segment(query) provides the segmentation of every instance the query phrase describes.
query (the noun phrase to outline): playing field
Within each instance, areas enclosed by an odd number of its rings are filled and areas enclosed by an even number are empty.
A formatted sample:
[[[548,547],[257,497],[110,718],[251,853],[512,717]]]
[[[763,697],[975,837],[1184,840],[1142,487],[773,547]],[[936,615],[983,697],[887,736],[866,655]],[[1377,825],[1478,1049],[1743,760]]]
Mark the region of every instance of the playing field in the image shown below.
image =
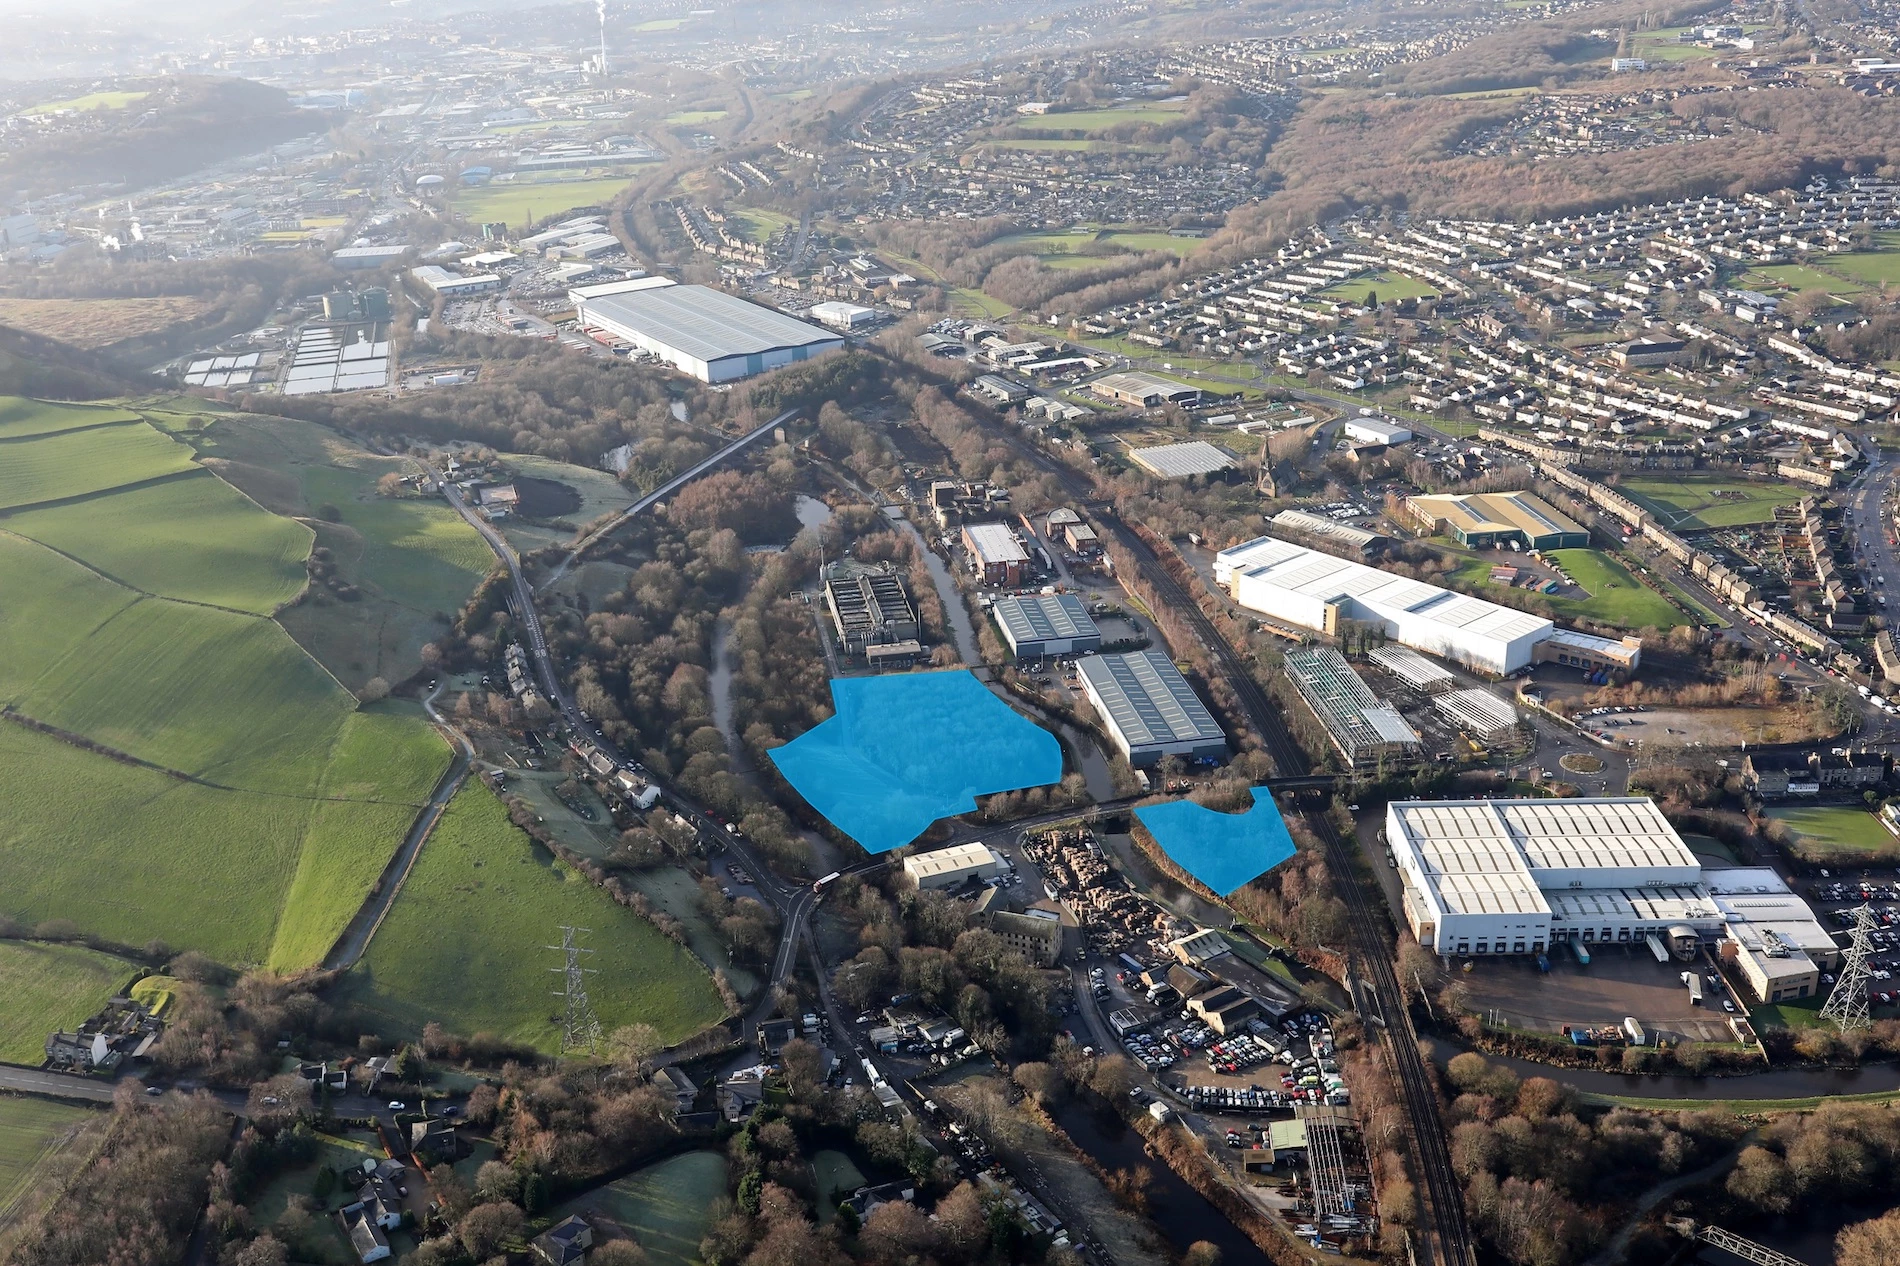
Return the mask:
[[[1377,271],[1353,278],[1319,292],[1319,296],[1362,305],[1366,303],[1369,295],[1376,295],[1380,302],[1413,298],[1435,298],[1439,292],[1425,282],[1400,272]]]
[[[1058,131],[1078,131],[1098,133],[1110,128],[1131,124],[1164,124],[1179,121],[1185,107],[1183,102],[1145,106],[1121,106],[1027,116],[1017,121],[1014,130],[1024,134]]]
[[[728,117],[730,112],[725,109],[707,109],[678,111],[667,116],[664,121],[668,126],[694,126],[722,120]]]
[[[1668,474],[1659,472],[1623,478],[1615,487],[1660,517],[1666,527],[1691,529],[1738,526],[1772,521],[1775,506],[1798,503],[1802,491],[1787,484],[1766,484],[1708,476]]]
[[[1900,284],[1900,241],[1887,249],[1875,252],[1860,252],[1827,256],[1823,262],[1825,267],[1870,286]],[[1889,238],[1900,238],[1900,234],[1889,234]]]
[[[1176,237],[1162,230],[1138,228],[1089,228],[1053,230],[1014,234],[997,240],[1001,244],[1017,248],[1026,254],[1033,254],[1052,267],[1084,267],[1103,262],[1114,255],[1099,256],[1082,253],[1093,244],[1109,244],[1127,251],[1167,251],[1182,255],[1192,254],[1204,244],[1204,239]]]
[[[1900,853],[1900,840],[1887,831],[1873,814],[1863,809],[1849,806],[1790,806],[1769,808],[1766,815],[1784,823],[1796,833],[1794,851],[1808,860],[1825,860],[1831,857]]]
[[[0,723],[10,807],[0,818],[0,913],[29,923],[56,917],[130,945],[157,938],[233,961],[296,967],[315,961],[347,922],[404,834],[449,758],[446,745],[408,705],[385,704],[368,713],[266,613],[297,593],[311,530],[270,513],[194,463],[193,449],[140,422],[0,440],[17,501],[43,504],[48,487],[70,488],[74,475],[53,459],[81,441],[93,491],[72,502],[1,515],[0,703],[55,735]],[[115,489],[114,480],[181,461],[185,474],[154,484]],[[0,419],[29,411],[0,407]]]
[[[123,91],[101,90],[77,97],[36,105],[22,112],[29,115],[41,115],[67,111],[81,112],[93,110],[118,110],[138,102],[150,95],[148,91]]]
[[[589,997],[605,1031],[633,1022],[649,1022],[671,1043],[721,1019],[723,1007],[704,965],[636,915],[614,904],[580,875],[550,857],[508,821],[505,808],[488,789],[472,782],[458,793],[417,860],[394,906],[344,987],[349,999],[379,1017],[392,1033],[415,1034],[431,1019],[463,1035],[487,1032],[556,1052],[561,1044],[559,979],[549,973],[561,960],[544,947],[560,942],[562,924],[591,928]]]
[[[1650,627],[1668,629],[1690,621],[1661,595],[1641,584],[1619,560],[1593,548],[1550,551],[1547,556],[1591,595],[1588,599],[1553,597],[1552,602],[1563,615],[1586,618],[1633,631]]]
[[[44,1040],[55,1030],[72,1031],[129,982],[135,970],[133,963],[80,946],[23,941],[0,941],[0,1061],[37,1067],[44,1059]],[[5,1204],[5,1181],[0,1178],[0,1206]]]
[[[1163,144],[1152,142],[1123,142],[1083,137],[1013,136],[1005,139],[983,142],[984,147],[1036,151],[1066,151],[1116,153],[1162,153],[1168,148]]]
[[[1833,295],[1846,296],[1860,293],[1866,288],[1855,282],[1823,272],[1818,269],[1804,265],[1767,265],[1747,274],[1748,283],[1772,291],[1798,292],[1814,289],[1824,290]]]
[[[577,208],[604,206],[628,185],[631,174],[624,173],[558,180],[505,182],[457,189],[453,197],[454,209],[471,223],[500,221],[516,227],[560,217]],[[603,169],[617,166],[603,161]]]
[[[753,242],[763,244],[778,230],[795,226],[798,221],[792,217],[775,212],[756,208],[744,208],[728,212],[728,220],[736,221],[735,226],[742,235]]]
[[[101,1116],[94,1110],[43,1099],[6,1095],[0,1097],[0,1253],[8,1250],[8,1232],[47,1165],[73,1140],[80,1127]]]

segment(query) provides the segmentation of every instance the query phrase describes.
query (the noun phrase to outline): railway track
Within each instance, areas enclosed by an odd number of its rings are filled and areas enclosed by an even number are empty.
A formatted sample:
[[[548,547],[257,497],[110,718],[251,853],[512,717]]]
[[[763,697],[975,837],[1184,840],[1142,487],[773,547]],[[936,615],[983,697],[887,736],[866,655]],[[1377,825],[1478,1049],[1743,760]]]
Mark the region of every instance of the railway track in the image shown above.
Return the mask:
[[[1475,1266],[1475,1250],[1464,1214],[1461,1186],[1452,1165],[1435,1090],[1417,1043],[1391,954],[1393,941],[1383,915],[1383,897],[1367,898],[1367,882],[1325,808],[1302,804],[1300,813],[1322,843],[1338,889],[1347,908],[1352,965],[1367,976],[1388,1030],[1385,1045],[1399,1084],[1417,1169],[1424,1185],[1424,1210],[1431,1233],[1425,1251],[1433,1266]],[[1179,613],[1214,658],[1283,778],[1308,774],[1310,767],[1303,751],[1290,735],[1277,708],[1238,653],[1146,542],[1111,512],[1101,511],[1096,516],[1133,554],[1159,599]]]

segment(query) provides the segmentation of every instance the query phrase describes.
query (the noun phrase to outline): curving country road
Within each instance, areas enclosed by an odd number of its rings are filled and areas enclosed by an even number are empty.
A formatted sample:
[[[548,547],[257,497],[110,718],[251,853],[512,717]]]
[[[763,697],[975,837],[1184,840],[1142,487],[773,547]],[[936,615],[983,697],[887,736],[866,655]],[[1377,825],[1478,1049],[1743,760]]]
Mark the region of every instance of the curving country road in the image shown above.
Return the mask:
[[[417,817],[400,850],[386,868],[377,888],[366,900],[322,963],[325,970],[342,970],[353,966],[361,957],[400,890],[421,849],[470,770],[475,754],[467,738],[436,711],[434,702],[442,690],[438,684],[421,702],[430,720],[449,738],[456,754],[449,770],[442,776],[431,799]]]

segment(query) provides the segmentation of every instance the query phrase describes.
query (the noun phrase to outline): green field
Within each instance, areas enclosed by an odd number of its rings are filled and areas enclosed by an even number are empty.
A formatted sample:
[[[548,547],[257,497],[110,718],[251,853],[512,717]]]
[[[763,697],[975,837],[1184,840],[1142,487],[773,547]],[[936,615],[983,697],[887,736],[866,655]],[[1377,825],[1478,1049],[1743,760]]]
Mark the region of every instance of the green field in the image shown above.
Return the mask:
[[[1618,559],[1595,549],[1552,550],[1546,555],[1592,596],[1586,599],[1552,597],[1552,602],[1561,613],[1631,630],[1653,627],[1666,630],[1689,621],[1661,595],[1641,584]]]
[[[148,91],[121,91],[101,90],[77,97],[33,106],[21,113],[29,115],[43,115],[66,111],[81,112],[97,110],[118,110],[143,100],[150,95]]]
[[[452,197],[455,211],[472,222],[503,222],[515,227],[561,217],[577,208],[603,206],[629,185],[629,173],[557,180],[505,182],[457,189]],[[603,160],[602,168],[616,166]]]
[[[637,25],[634,30],[641,33],[668,32],[677,30],[686,25],[689,19],[684,17],[660,18],[646,20]]]
[[[664,121],[668,126],[694,126],[722,120],[730,116],[730,110],[720,109],[689,110],[679,111],[667,116]]]
[[[305,495],[310,505],[335,507],[339,522],[358,536],[362,547],[357,574],[362,582],[397,598],[405,605],[424,612],[454,612],[495,564],[495,557],[477,533],[451,509],[438,500],[413,498],[396,499],[379,496],[374,489],[375,469],[322,466],[304,470]]]
[[[1153,142],[1120,142],[1099,139],[1054,137],[1012,137],[1004,139],[983,142],[984,147],[1032,151],[1068,151],[1110,153],[1161,153],[1166,151],[1167,145]]]
[[[1084,253],[1088,247],[1098,244],[1108,244],[1133,252],[1166,251],[1185,256],[1193,253],[1205,244],[1205,239],[1175,237],[1163,230],[1136,228],[1098,228],[1090,226],[1076,229],[1042,231],[1014,234],[998,239],[998,244],[1018,248],[1025,254],[1033,254],[1047,265],[1055,267],[1086,267],[1115,258],[1113,254],[1098,256]]]
[[[618,1224],[637,1238],[653,1266],[700,1266],[699,1245],[710,1223],[713,1204],[726,1194],[726,1166],[721,1154],[711,1151],[695,1151],[662,1161],[569,1201],[553,1211],[556,1220],[572,1215],[602,1217]]]
[[[637,915],[614,904],[583,877],[547,855],[508,820],[505,808],[486,787],[471,783],[457,794],[416,862],[399,896],[360,964],[345,978],[344,993],[398,1034],[416,1034],[430,1019],[463,1034],[488,1032],[554,1052],[560,1047],[560,1003],[551,997],[550,968],[559,963],[544,947],[559,943],[562,924],[591,927],[589,964],[601,973],[589,982],[589,996],[606,1032],[633,1022],[650,1022],[668,1043],[677,1041],[721,1019],[723,1007],[704,966]]]
[[[1868,285],[1900,285],[1900,239],[1900,234],[1887,234],[1882,237],[1888,241],[1888,249],[1874,252],[1859,252],[1825,256],[1823,263],[1826,268]]]
[[[71,486],[72,474],[47,457],[82,439],[95,484],[138,470],[183,459],[185,477],[90,495],[82,502],[1,516],[0,703],[76,739],[72,743],[13,724],[0,725],[0,744],[9,774],[8,812],[0,817],[0,913],[29,922],[58,917],[125,944],[160,939],[238,963],[263,960],[289,969],[316,961],[361,902],[445,765],[448,749],[409,705],[385,704],[369,712],[265,613],[298,587],[311,530],[267,511],[193,463],[193,449],[140,422],[5,441],[6,476],[24,502],[43,502],[46,488]],[[84,748],[86,742],[129,755],[149,769]]]
[[[1181,119],[1185,103],[1172,103],[1168,105],[1122,106],[1025,116],[1014,124],[1016,131],[1027,134],[1055,131],[1081,131],[1093,133],[1128,124],[1167,124]]]
[[[40,1171],[69,1143],[80,1126],[100,1117],[94,1110],[48,1100],[0,1094],[0,1251],[6,1251],[6,1234],[18,1206],[30,1192]]]
[[[1900,843],[1871,812],[1851,806],[1789,806],[1766,809],[1766,815],[1784,823],[1797,834],[1793,848],[1797,854],[1810,859],[1900,852]]]
[[[141,420],[121,425],[11,439],[0,447],[0,510],[82,496],[194,469],[191,451]]]
[[[1403,273],[1378,271],[1347,280],[1318,292],[1318,296],[1356,304],[1364,304],[1369,294],[1376,294],[1381,302],[1414,298],[1434,298],[1440,293],[1427,283]]]
[[[753,242],[763,244],[778,230],[796,226],[796,218],[772,211],[758,208],[742,208],[727,211],[727,219],[738,233]]]
[[[80,946],[21,941],[0,941],[0,1061],[37,1067],[44,1058],[44,1039],[55,1030],[72,1031],[129,982],[135,968],[124,960]],[[0,1178],[0,1207],[5,1204],[5,1181]]]
[[[299,595],[306,577],[303,564],[314,538],[311,528],[265,513],[224,482],[205,471],[192,477],[126,489],[102,501],[86,501],[22,511],[0,518],[0,529],[20,534],[85,562],[123,585],[147,594],[267,615]]]
[[[1745,281],[1766,290],[1796,292],[1817,289],[1839,296],[1859,294],[1865,290],[1864,286],[1805,265],[1787,264],[1760,267],[1747,274]]]
[[[1803,491],[1786,484],[1767,484],[1703,475],[1682,475],[1660,472],[1623,477],[1615,488],[1659,516],[1667,527],[1694,529],[1738,526],[1772,521],[1775,506],[1798,503]]]
[[[118,407],[55,403],[0,395],[0,441],[123,422],[137,422],[139,415]]]

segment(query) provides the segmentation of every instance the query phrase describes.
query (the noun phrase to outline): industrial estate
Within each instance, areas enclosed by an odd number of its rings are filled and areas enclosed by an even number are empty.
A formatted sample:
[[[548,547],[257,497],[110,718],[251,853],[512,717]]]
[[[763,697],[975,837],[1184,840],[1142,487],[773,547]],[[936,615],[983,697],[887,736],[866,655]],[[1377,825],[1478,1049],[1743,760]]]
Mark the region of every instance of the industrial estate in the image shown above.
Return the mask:
[[[1294,1266],[1330,1260],[1459,1266],[1883,1266],[1900,1259],[1900,460],[1900,10],[1889,0],[1465,0],[778,6],[334,4],[321,21],[246,3],[152,19],[106,6],[0,16],[0,1070],[0,1266],[638,1266]]]

